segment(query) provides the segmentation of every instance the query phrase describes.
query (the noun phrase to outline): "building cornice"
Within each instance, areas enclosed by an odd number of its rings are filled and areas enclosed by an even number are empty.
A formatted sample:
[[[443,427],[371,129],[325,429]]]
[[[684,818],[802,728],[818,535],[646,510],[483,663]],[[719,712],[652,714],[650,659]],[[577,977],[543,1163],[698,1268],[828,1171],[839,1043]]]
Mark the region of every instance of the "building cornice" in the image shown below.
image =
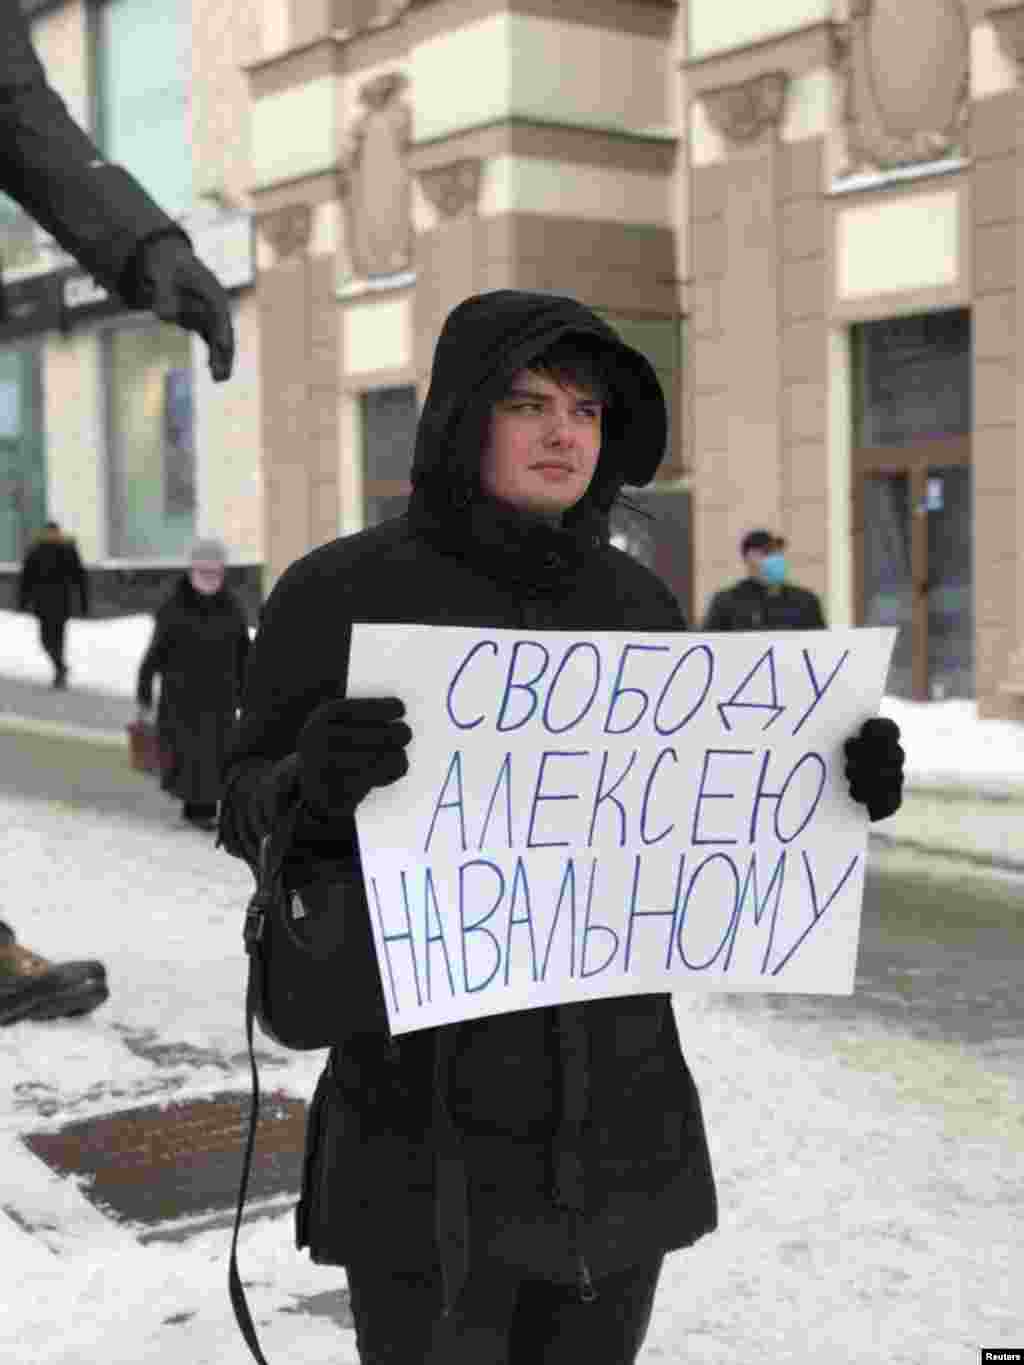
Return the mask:
[[[823,21],[761,40],[755,43],[680,62],[680,69],[684,72],[688,91],[694,98],[702,98],[705,91],[744,83],[768,71],[783,71],[791,80],[831,65],[835,26],[831,21]]]

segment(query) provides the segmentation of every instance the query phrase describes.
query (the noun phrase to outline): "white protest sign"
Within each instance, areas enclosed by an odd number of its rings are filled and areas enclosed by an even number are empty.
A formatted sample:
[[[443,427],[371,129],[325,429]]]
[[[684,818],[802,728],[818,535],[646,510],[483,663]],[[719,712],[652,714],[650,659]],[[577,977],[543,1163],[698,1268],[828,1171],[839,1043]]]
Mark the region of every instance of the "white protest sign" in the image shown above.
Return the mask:
[[[878,710],[895,636],[893,629],[702,635],[623,632],[526,632],[415,625],[354,625],[347,695],[400,697],[413,735],[406,778],[371,792],[355,813],[364,880],[391,1031],[397,1034],[472,1017],[609,996],[681,990],[853,993],[869,819],[848,793],[843,742]]]

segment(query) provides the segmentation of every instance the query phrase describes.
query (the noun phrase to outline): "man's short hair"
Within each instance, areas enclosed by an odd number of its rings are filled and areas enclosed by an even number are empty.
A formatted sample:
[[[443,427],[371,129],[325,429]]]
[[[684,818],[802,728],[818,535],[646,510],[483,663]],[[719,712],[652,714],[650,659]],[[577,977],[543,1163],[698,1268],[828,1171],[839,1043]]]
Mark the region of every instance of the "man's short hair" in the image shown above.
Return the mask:
[[[614,389],[612,376],[613,360],[608,347],[582,336],[567,335],[561,338],[523,367],[530,372],[540,374],[562,385],[570,385],[609,406],[613,401]]]
[[[749,551],[770,552],[776,551],[785,547],[786,541],[781,537],[765,529],[758,529],[747,532],[744,536],[740,545],[741,555],[746,555]]]

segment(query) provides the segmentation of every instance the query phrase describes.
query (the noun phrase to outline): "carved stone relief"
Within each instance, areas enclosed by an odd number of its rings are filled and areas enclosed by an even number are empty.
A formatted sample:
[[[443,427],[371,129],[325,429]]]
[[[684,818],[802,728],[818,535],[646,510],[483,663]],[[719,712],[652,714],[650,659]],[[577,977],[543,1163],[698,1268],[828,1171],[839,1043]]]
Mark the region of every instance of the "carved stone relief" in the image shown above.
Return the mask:
[[[962,144],[969,108],[969,25],[962,0],[852,0],[849,22],[833,28],[833,60],[844,82],[843,110],[846,156],[840,175],[848,175],[869,167],[880,170],[956,156]]]
[[[1000,43],[1006,56],[1019,64],[1024,64],[1024,4],[1015,9],[1007,10],[989,11],[987,17],[993,25]]]
[[[305,250],[308,246],[312,227],[312,210],[309,204],[294,204],[261,214],[258,219],[258,229],[273,249],[278,263]]]
[[[465,212],[475,212],[478,200],[482,164],[480,158],[468,158],[419,172],[419,181],[425,196],[444,218],[453,218]]]
[[[701,97],[708,119],[719,134],[731,142],[753,141],[764,132],[778,125],[782,115],[789,78],[784,71],[776,71],[762,74],[746,82],[705,92]]]
[[[348,245],[354,273],[364,279],[402,273],[411,267],[413,248],[411,200],[411,181],[406,161],[411,132],[411,110],[399,97],[409,83],[401,72],[387,72],[363,84],[358,97],[365,110],[351,131],[349,151],[341,167],[348,232]]]
[[[412,0],[377,0],[373,16],[370,22],[370,27],[384,27],[396,23],[411,6]]]

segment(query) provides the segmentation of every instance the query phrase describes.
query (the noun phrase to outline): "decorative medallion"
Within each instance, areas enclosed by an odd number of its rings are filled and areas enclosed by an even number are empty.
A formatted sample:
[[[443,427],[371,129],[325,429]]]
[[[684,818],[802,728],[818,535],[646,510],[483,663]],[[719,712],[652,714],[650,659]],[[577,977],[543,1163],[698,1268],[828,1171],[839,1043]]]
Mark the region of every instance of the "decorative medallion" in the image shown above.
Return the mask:
[[[969,105],[969,27],[962,0],[853,0],[849,22],[834,29],[834,60],[845,82],[843,118],[847,147],[843,176],[866,168],[885,169],[957,155],[964,134]]]
[[[409,84],[401,72],[386,72],[363,84],[358,95],[364,111],[352,130],[349,153],[342,167],[348,232],[348,246],[355,275],[364,278],[389,276],[407,271],[411,267],[413,250],[411,183],[406,161],[411,132],[411,110],[399,97]]]
[[[764,132],[778,125],[782,115],[788,82],[786,72],[776,71],[763,74],[743,83],[704,92],[701,97],[708,119],[719,134],[731,142],[745,142],[754,140]]]
[[[419,181],[425,196],[444,218],[452,218],[468,210],[475,210],[477,204],[482,164],[480,158],[467,158],[419,172]]]

